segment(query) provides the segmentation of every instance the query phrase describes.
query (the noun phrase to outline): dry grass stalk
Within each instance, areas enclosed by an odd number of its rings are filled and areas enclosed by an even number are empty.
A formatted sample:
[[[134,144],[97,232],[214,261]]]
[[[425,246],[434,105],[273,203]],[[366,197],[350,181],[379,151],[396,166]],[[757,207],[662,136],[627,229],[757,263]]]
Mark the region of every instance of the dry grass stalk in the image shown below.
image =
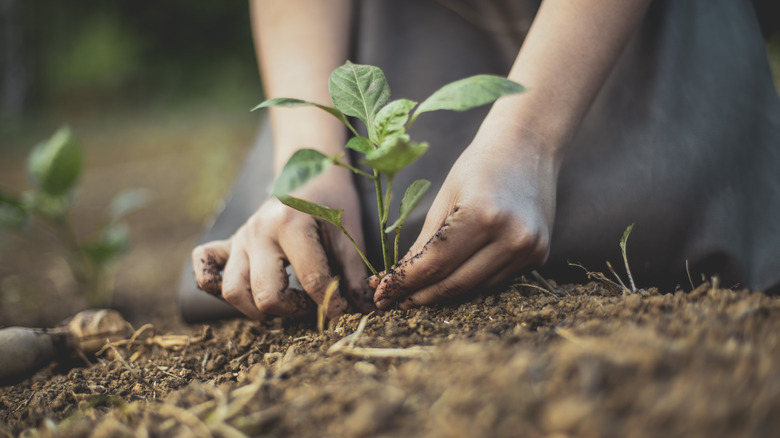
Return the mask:
[[[355,344],[367,325],[368,319],[373,314],[368,314],[362,318],[355,332],[343,338],[332,345],[326,353],[333,354],[339,353],[364,358],[416,358],[429,357],[434,347],[415,346],[406,348],[386,348],[356,347]]]
[[[113,341],[113,348],[106,344],[94,354],[98,356],[104,353],[110,348],[117,349],[115,347],[130,346],[139,348],[129,357],[129,362],[133,363],[149,350],[152,346],[157,346],[165,349],[176,350],[184,348],[192,344],[202,342],[207,338],[208,330],[204,328],[200,335],[193,337],[186,335],[156,335],[156,328],[151,324],[145,324],[137,330],[127,339],[122,339]],[[138,339],[147,332],[151,332],[149,338]]]
[[[531,273],[550,293],[556,297],[559,297],[560,295],[554,287],[543,277],[535,270],[532,270]]]
[[[259,424],[267,422],[269,416],[263,411],[245,416],[239,416],[249,403],[255,398],[262,387],[267,381],[265,367],[260,367],[253,382],[249,384],[228,392],[213,386],[205,386],[213,398],[187,409],[183,409],[171,404],[163,403],[162,408],[158,410],[158,414],[169,417],[160,426],[161,431],[168,432],[178,425],[183,425],[191,428],[194,436],[209,436],[244,437],[248,435],[243,431],[255,428]],[[266,414],[257,416],[261,413]]]
[[[155,387],[151,384],[134,368],[124,358],[114,344],[107,340],[107,346],[111,348],[116,358],[136,379],[151,389],[155,397],[157,396],[157,391]]]
[[[322,334],[324,331],[325,321],[327,317],[327,313],[329,304],[332,296],[334,292],[338,289],[339,283],[339,276],[335,277],[328,286],[325,292],[322,305],[318,306],[317,317],[317,325],[319,333]]]
[[[626,286],[623,282],[620,277],[614,269],[610,262],[606,260],[606,264],[611,273],[614,275],[620,285],[622,290],[624,291],[624,295],[630,294],[631,292]]]
[[[581,264],[577,263],[573,263],[569,262],[569,265],[581,268],[586,273],[586,277],[590,280],[597,280],[618,290],[625,289],[619,285],[600,272],[594,272],[590,271]]]
[[[541,292],[549,295],[553,297],[557,301],[559,301],[559,297],[555,294],[546,289],[532,284],[526,283],[520,283],[515,285],[515,286],[532,288]]]

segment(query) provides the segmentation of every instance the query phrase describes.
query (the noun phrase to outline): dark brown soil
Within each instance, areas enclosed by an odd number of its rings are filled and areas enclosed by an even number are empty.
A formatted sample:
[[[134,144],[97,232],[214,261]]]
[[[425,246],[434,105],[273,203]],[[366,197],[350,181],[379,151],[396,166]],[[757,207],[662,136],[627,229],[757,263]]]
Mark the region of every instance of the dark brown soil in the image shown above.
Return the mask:
[[[134,343],[104,354],[93,366],[72,368],[53,365],[18,385],[0,389],[0,434],[16,434],[33,427],[44,436],[240,436],[431,436],[458,437],[476,436],[691,437],[774,436],[780,428],[780,300],[756,292],[713,289],[706,282],[692,291],[661,294],[654,290],[628,295],[596,282],[580,286],[554,286],[562,297],[517,283],[504,291],[461,303],[368,317],[364,331],[352,341],[338,341],[357,331],[362,315],[346,315],[320,335],[313,320],[295,322],[234,320],[194,329],[187,339],[145,330]]]

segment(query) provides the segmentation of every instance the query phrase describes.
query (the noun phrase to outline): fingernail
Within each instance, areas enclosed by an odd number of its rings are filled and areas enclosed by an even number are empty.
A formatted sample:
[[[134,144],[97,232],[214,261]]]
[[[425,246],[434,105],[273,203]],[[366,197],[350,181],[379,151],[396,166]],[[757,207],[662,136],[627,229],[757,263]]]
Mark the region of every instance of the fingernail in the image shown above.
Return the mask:
[[[391,300],[387,298],[383,298],[375,302],[377,308],[381,309],[385,309],[386,308],[390,305],[391,301]]]

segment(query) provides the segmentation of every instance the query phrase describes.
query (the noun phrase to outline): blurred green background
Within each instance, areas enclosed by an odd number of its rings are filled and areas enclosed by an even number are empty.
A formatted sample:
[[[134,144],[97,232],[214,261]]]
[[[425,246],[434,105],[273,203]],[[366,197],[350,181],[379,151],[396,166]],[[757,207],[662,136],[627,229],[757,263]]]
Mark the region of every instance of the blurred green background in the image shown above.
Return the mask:
[[[181,267],[210,216],[217,211],[256,133],[259,117],[248,110],[262,99],[250,31],[248,5],[246,1],[122,0],[0,0],[0,190],[22,191],[29,187],[24,163],[30,148],[68,123],[85,150],[86,166],[73,219],[81,236],[94,229],[103,207],[115,194],[126,188],[146,188],[154,195],[147,207],[128,216],[133,242],[117,276],[115,305],[135,323],[154,321],[159,329],[180,325],[175,299]],[[48,326],[85,307],[62,258],[49,245],[34,243],[17,236],[0,233],[0,325]],[[780,35],[777,31],[777,0],[755,0],[759,5],[776,80],[780,84]]]
[[[155,320],[157,325],[178,324],[175,293],[181,268],[199,234],[226,194],[257,131],[258,115],[248,111],[262,99],[251,34],[247,2],[213,2],[129,0],[104,1],[0,0],[0,190],[20,192],[29,188],[24,162],[30,149],[65,124],[70,125],[84,150],[86,162],[73,219],[80,237],[95,229],[101,211],[115,194],[126,188],[147,188],[153,195],[147,207],[128,216],[133,248],[124,259],[116,281],[115,305],[134,322]],[[21,324],[35,326],[51,325],[86,306],[64,262],[52,246],[0,231],[0,326]]]

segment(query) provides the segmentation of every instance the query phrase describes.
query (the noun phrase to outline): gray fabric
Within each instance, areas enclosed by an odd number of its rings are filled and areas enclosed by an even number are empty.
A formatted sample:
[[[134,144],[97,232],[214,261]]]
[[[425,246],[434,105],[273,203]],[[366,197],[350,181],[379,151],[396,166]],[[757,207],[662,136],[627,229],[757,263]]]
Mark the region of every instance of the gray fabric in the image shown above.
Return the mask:
[[[720,274],[726,286],[737,283],[761,290],[777,288],[780,277],[780,172],[780,101],[773,84],[760,31],[749,2],[730,0],[654,1],[588,113],[569,149],[561,170],[551,252],[544,272],[556,278],[583,278],[580,270],[568,266],[568,261],[581,262],[595,270],[603,270],[605,261],[620,262],[618,242],[627,225],[636,223],[628,245],[632,270],[642,285],[687,284],[686,259],[694,276]],[[477,73],[507,74],[530,21],[525,15],[539,2],[507,1],[446,1],[389,0],[361,2],[360,18],[365,25],[359,32],[358,61],[383,67],[395,96],[421,99],[446,82]],[[461,114],[443,113],[419,118],[412,137],[432,142],[430,153],[412,168],[399,175],[399,188],[424,174],[433,179],[428,205],[457,156],[471,140],[485,114],[485,110]],[[412,242],[425,216],[425,202],[405,226],[406,247]],[[365,208],[364,220],[368,230],[378,227],[371,208]],[[363,198],[370,199],[372,188],[362,185]]]
[[[741,284],[758,290],[777,291],[780,282],[780,100],[773,85],[760,31],[750,2],[734,0],[654,0],[589,111],[568,150],[560,175],[557,208],[550,258],[543,272],[557,279],[583,279],[582,272],[567,265],[569,261],[580,262],[595,270],[602,270],[607,259],[618,265],[621,258],[617,242],[628,224],[636,223],[628,245],[632,271],[641,286],[687,284],[686,260],[694,276],[720,274],[724,285]],[[357,2],[357,24],[353,61],[380,66],[386,74],[394,96],[420,100],[447,82],[480,73],[507,74],[538,5],[538,1],[482,0],[373,0]],[[429,153],[395,179],[399,191],[422,175],[432,180],[433,187],[404,228],[404,248],[411,244],[422,225],[425,213],[454,161],[473,137],[488,108],[462,113],[442,112],[423,115],[411,130],[414,140],[432,142]],[[271,139],[265,132],[237,183],[235,192],[202,241],[228,237],[259,206],[269,182]],[[195,290],[190,268],[183,273],[181,294],[183,315],[190,321],[219,313],[190,300],[217,300]],[[379,262],[380,252],[372,237],[377,229],[373,186],[356,178],[363,202],[363,217],[371,259]],[[194,317],[193,308],[204,309]]]

